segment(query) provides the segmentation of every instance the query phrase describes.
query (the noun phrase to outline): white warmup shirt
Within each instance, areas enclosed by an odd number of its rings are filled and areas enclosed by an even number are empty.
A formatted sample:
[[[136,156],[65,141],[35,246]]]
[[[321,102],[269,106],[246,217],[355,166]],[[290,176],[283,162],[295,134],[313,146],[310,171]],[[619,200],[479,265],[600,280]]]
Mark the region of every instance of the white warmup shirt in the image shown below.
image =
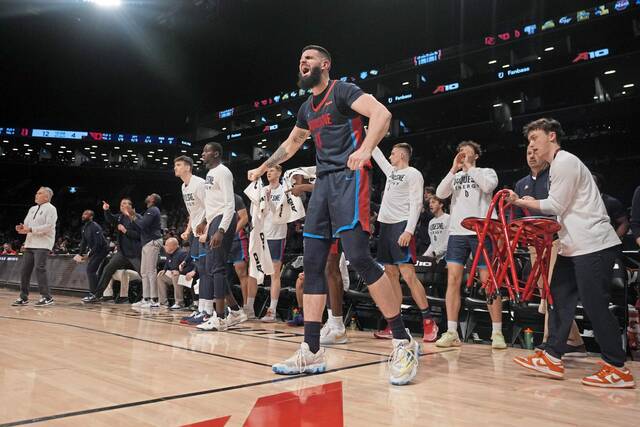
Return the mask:
[[[493,193],[498,184],[498,178],[496,172],[490,168],[483,168],[473,167],[466,172],[462,171],[457,172],[455,175],[449,172],[438,186],[436,192],[436,196],[441,199],[445,199],[451,196],[450,219],[449,235],[475,235],[475,232],[464,228],[461,224],[462,220],[468,217],[486,217]]]
[[[196,227],[200,224],[205,217],[205,180],[197,176],[193,175],[190,179],[188,184],[183,183],[181,188],[184,202],[189,214],[190,222],[193,234],[195,234]]]
[[[559,254],[566,257],[588,254],[612,247],[620,244],[620,240],[611,225],[602,198],[589,169],[574,155],[565,151],[559,151],[551,163],[549,175],[550,187],[548,199],[540,200],[541,211],[545,214],[556,215],[562,227],[558,233],[560,242]]]
[[[430,245],[423,255],[435,257],[438,261],[443,258],[446,253],[447,249],[450,220],[450,214],[443,213],[440,217],[435,217],[430,220],[428,227],[428,232],[430,239]]]
[[[372,155],[374,159],[387,178],[386,185],[378,218],[379,223],[394,224],[404,221],[408,221],[405,230],[413,235],[423,206],[423,190],[424,182],[422,174],[416,169],[412,167],[408,167],[400,170],[395,169],[385,157],[381,150],[377,146]]]
[[[264,197],[269,189],[270,191],[270,199],[266,200],[267,206],[266,215],[264,219],[264,233],[267,240],[276,240],[285,239],[287,236],[287,218],[280,219],[277,215],[278,210],[286,200],[285,197],[284,187],[281,185],[274,189],[268,186],[263,188],[263,195]]]
[[[207,172],[205,183],[205,206],[207,223],[211,223],[214,218],[220,215],[223,216],[219,227],[226,231],[230,224],[235,213],[235,198],[233,188],[233,178],[232,174],[228,168],[222,164],[220,164]]]
[[[55,231],[56,223],[58,219],[57,210],[51,203],[48,202],[41,205],[32,206],[29,210],[23,222],[24,226],[32,229],[32,232],[26,235],[25,248],[38,249],[46,249],[51,250],[55,242]]]

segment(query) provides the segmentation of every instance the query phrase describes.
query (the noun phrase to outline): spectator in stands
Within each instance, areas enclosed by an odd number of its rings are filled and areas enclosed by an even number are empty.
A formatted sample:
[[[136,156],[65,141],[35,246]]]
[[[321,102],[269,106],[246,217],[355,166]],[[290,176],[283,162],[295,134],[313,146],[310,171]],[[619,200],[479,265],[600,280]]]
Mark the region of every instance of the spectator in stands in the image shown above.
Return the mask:
[[[603,192],[604,183],[605,183],[603,176],[598,173],[591,173],[599,190],[612,226],[613,226],[619,238],[622,239],[627,233],[630,227],[629,221],[626,210],[622,203],[618,199]]]
[[[634,239],[637,245],[640,246],[640,185],[635,190],[632,201],[631,214],[630,226],[633,234]]]
[[[97,273],[100,266],[108,254],[108,246],[101,227],[97,223],[93,221],[95,213],[91,210],[85,210],[82,215],[82,220],[84,224],[82,231],[82,237],[79,252],[73,259],[79,263],[87,260],[86,272],[89,284],[90,296],[95,294],[98,284],[99,278]]]
[[[47,256],[54,246],[56,224],[58,219],[57,210],[51,203],[53,192],[49,187],[41,187],[35,195],[35,205],[30,208],[23,222],[15,227],[18,233],[26,236],[21,277],[21,290],[20,297],[11,305],[16,306],[27,305],[32,272],[35,266],[41,299],[34,305],[39,306],[47,306],[55,303],[49,292],[46,268]]]
[[[548,198],[550,185],[549,180],[549,164],[538,156],[530,144],[527,149],[527,163],[530,169],[530,174],[519,180],[515,185],[515,193],[522,198],[529,198],[537,200],[543,200]],[[570,332],[566,344],[566,354],[569,356],[587,356],[586,349],[575,319],[571,326]],[[542,344],[537,348],[544,351],[549,335],[549,315],[546,300],[542,300],[539,307],[539,312],[545,315],[544,327]],[[552,246],[549,264],[549,283],[551,283],[554,268],[557,258],[558,252],[559,240],[555,239]],[[528,247],[532,266],[535,263],[537,258],[537,253],[534,247]],[[525,216],[521,208],[516,207],[516,216],[519,217]],[[528,215],[542,215],[541,211],[529,210]],[[538,284],[542,288],[542,277]],[[555,216],[550,216],[555,219]]]
[[[104,291],[110,282],[113,275],[116,271],[124,269],[140,272],[141,260],[141,254],[140,233],[139,229],[131,219],[125,214],[132,206],[131,200],[127,198],[123,198],[120,203],[120,213],[116,215],[112,214],[109,210],[111,206],[105,201],[103,201],[103,206],[105,221],[109,224],[116,227],[117,233],[117,250],[110,259],[108,263],[104,268],[94,295],[84,298],[82,302],[89,303],[97,303],[101,301]],[[121,302],[116,299],[116,303]]]
[[[423,195],[424,203],[415,232],[416,244],[416,249],[417,253],[424,253],[430,245],[429,228],[429,223],[434,216],[430,208],[430,201],[431,197],[435,196],[435,188],[431,186],[425,186]]]
[[[4,243],[2,253],[1,251],[0,255],[16,255],[17,252],[13,249],[11,243]]]
[[[52,250],[54,254],[67,254],[69,253],[68,248],[68,241],[63,237],[59,237],[56,242]]]
[[[167,288],[173,285],[174,293],[174,304],[169,308],[172,310],[178,310],[184,308],[184,291],[183,286],[178,284],[179,277],[192,271],[194,267],[188,251],[180,247],[177,239],[172,237],[167,240],[164,245],[164,249],[166,254],[166,259],[163,270],[159,271],[157,276],[159,299],[160,306],[168,306]]]
[[[127,210],[126,214],[129,218],[140,230],[140,237],[142,248],[141,264],[140,269],[143,285],[143,300],[133,305],[140,308],[159,308],[158,298],[157,275],[157,264],[160,251],[162,247],[162,232],[159,206],[161,202],[161,197],[156,193],[152,193],[145,198],[146,210],[142,216],[138,217],[131,205]]]

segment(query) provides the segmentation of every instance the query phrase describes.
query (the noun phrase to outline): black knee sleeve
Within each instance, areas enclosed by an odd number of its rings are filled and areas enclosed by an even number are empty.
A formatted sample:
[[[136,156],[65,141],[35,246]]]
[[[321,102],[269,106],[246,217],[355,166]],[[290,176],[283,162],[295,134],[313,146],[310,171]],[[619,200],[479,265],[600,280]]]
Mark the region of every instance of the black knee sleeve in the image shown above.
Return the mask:
[[[372,259],[369,247],[369,234],[363,230],[359,224],[354,229],[341,232],[340,235],[341,242],[346,258],[367,285],[370,285],[378,281],[384,273],[383,269]]]
[[[327,282],[325,272],[326,263],[332,241],[330,240],[311,238],[304,238],[304,252],[303,259],[305,279],[304,282],[304,294],[322,295],[327,293]]]

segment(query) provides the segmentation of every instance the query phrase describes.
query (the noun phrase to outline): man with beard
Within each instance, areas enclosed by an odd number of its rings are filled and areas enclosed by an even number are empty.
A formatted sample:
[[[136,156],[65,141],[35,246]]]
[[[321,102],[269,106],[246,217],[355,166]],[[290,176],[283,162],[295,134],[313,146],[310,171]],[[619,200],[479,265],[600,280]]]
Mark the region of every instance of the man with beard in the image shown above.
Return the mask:
[[[90,296],[95,294],[98,284],[98,270],[102,262],[108,254],[108,246],[101,227],[97,223],[93,221],[94,213],[92,210],[85,210],[82,215],[82,221],[84,225],[82,229],[82,237],[79,252],[73,259],[79,263],[87,260],[86,272],[89,284]]]
[[[132,206],[127,209],[125,213],[129,218],[140,230],[142,248],[141,261],[141,273],[143,288],[143,299],[136,303],[132,304],[133,307],[144,308],[159,308],[157,280],[157,262],[163,242],[162,240],[161,215],[159,208],[161,202],[161,198],[157,193],[152,193],[145,198],[146,210],[142,216],[138,218]]]
[[[312,94],[299,110],[296,124],[290,135],[269,159],[258,168],[248,172],[249,181],[256,181],[272,166],[285,162],[297,152],[311,134],[315,138],[317,177],[307,212],[304,236],[304,268],[305,274],[304,301],[305,316],[304,327],[304,341],[292,357],[272,367],[274,373],[282,374],[318,373],[327,370],[324,352],[320,347],[321,318],[325,304],[327,287],[325,268],[333,238],[340,238],[347,259],[367,284],[371,295],[392,329],[394,349],[389,361],[391,385],[408,384],[417,374],[419,345],[410,335],[400,316],[400,304],[395,297],[391,282],[372,258],[369,249],[370,220],[369,215],[369,185],[372,151],[387,133],[391,117],[390,112],[371,95],[365,95],[360,88],[352,84],[330,79],[331,55],[322,47],[313,45],[303,48],[299,64],[299,86],[303,89],[312,89]],[[368,132],[365,137],[363,115],[369,118]]]

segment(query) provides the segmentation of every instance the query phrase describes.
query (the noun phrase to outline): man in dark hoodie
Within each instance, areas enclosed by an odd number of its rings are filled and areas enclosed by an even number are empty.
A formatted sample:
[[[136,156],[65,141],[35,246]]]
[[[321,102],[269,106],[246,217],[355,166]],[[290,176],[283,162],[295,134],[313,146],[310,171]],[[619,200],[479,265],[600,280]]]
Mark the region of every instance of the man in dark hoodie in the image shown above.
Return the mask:
[[[89,303],[96,303],[101,301],[104,291],[108,285],[113,275],[117,270],[124,269],[134,270],[140,273],[141,258],[140,230],[134,222],[125,214],[132,206],[131,200],[127,198],[123,198],[120,203],[120,213],[114,215],[109,211],[110,205],[105,201],[103,201],[104,218],[106,222],[116,228],[117,232],[117,251],[110,259],[108,263],[104,268],[99,280],[94,294],[84,298],[82,302]],[[116,299],[116,303],[128,301],[127,299],[122,300]],[[140,219],[140,214],[135,216]]]
[[[108,254],[108,246],[101,226],[94,222],[94,212],[91,210],[85,210],[82,215],[83,228],[82,229],[82,237],[79,252],[73,259],[79,263],[87,260],[86,270],[89,286],[90,296],[95,294],[98,284],[98,270],[101,264]]]

